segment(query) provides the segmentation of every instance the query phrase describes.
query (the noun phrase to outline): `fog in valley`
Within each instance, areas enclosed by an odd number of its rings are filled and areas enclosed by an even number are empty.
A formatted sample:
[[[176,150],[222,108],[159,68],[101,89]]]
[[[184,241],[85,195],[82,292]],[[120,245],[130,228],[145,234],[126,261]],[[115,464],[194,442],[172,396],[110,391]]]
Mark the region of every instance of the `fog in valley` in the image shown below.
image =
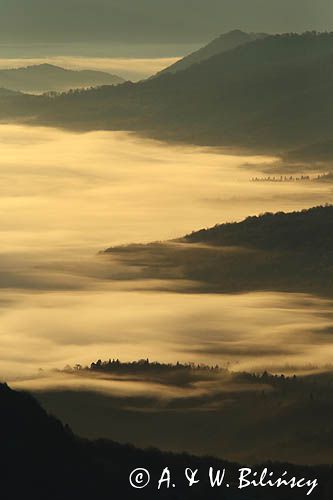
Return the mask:
[[[310,483],[316,499],[333,499],[333,223],[332,56],[333,52],[332,1],[192,0],[161,2],[154,0],[58,0],[0,0],[0,392],[3,498],[91,499],[113,495],[131,499],[136,489],[140,498],[155,499],[158,490],[163,498],[189,498],[264,499],[267,494],[272,500],[301,499]]]
[[[274,162],[274,158],[234,156],[208,149],[159,143],[126,133],[100,132],[77,134],[58,130],[2,124],[0,169],[1,181],[0,217],[2,234],[1,257],[1,376],[14,380],[41,376],[38,369],[63,368],[66,364],[89,363],[96,358],[118,357],[125,360],[147,357],[166,362],[189,361],[228,365],[236,369],[276,368],[290,364],[325,363],[331,358],[330,338],[322,332],[329,327],[331,318],[327,301],[302,295],[263,293],[229,295],[185,293],[191,284],[182,281],[126,279],[126,270],[97,254],[109,246],[173,239],[196,229],[227,221],[237,221],[248,215],[269,211],[298,209],[324,203],[330,199],[331,185],[313,182],[253,183],[251,178],[260,174],[260,166]]]
[[[167,450],[209,453],[229,459],[252,461],[268,459],[320,462],[331,459],[331,449],[324,435],[316,448],[298,439],[282,448],[279,443],[286,438],[284,429],[309,424],[301,417],[317,395],[326,394],[332,382],[315,378],[332,368],[332,303],[330,298],[301,293],[288,293],[271,285],[267,291],[253,287],[239,293],[221,293],[206,286],[185,269],[205,269],[207,259],[212,270],[216,258],[206,245],[181,243],[178,238],[194,230],[225,222],[239,221],[251,214],[296,210],[331,201],[331,183],[315,180],[319,172],[306,169],[307,180],[284,180],[280,182],[256,182],[252,180],[287,174],[274,170],[279,163],[276,158],[242,155],[216,149],[177,145],[148,140],[127,132],[103,132],[75,133],[57,129],[3,124],[0,128],[0,223],[2,240],[0,266],[0,378],[9,382],[12,387],[33,392],[46,409],[68,423],[77,434],[89,437],[104,437],[145,447],[151,445]],[[138,373],[116,363],[116,371],[99,372],[83,369],[99,359],[127,362],[141,359],[171,364],[168,368],[142,364]],[[302,382],[242,375],[243,371],[261,374],[266,370],[274,374],[297,375]],[[219,366],[221,370],[182,368],[176,362]],[[277,433],[269,440],[271,411],[277,420]],[[217,254],[239,252],[243,249],[221,248]],[[318,406],[319,414],[325,419],[330,413]],[[117,247],[114,253],[100,253],[111,247]],[[257,425],[261,426],[262,440],[258,441]],[[204,429],[200,436],[195,433],[198,425]],[[249,254],[249,267],[255,263]]]

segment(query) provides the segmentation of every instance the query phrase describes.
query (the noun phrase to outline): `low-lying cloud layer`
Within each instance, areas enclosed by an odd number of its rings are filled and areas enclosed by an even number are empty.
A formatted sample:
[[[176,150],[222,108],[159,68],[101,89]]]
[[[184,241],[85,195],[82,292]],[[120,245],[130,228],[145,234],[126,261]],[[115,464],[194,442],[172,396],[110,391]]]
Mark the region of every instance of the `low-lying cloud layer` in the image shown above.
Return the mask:
[[[165,268],[157,277],[144,274],[145,261],[122,262],[97,255],[98,251],[114,245],[172,239],[199,228],[226,221],[238,220],[252,213],[303,208],[328,201],[332,192],[329,184],[308,183],[254,184],[249,178],[259,173],[259,165],[275,159],[233,156],[205,148],[164,144],[139,138],[124,132],[96,132],[77,134],[51,129],[0,125],[0,220],[1,242],[0,256],[1,376],[12,379],[35,374],[40,369],[60,368],[67,364],[89,363],[93,358],[115,356],[128,360],[144,357],[174,362],[178,360],[229,363],[241,369],[289,364],[324,363],[331,355],[331,337],[317,334],[331,327],[330,303],[302,295],[266,294],[221,295],[201,293],[189,276],[168,274]],[[238,168],[246,162],[247,168]]]

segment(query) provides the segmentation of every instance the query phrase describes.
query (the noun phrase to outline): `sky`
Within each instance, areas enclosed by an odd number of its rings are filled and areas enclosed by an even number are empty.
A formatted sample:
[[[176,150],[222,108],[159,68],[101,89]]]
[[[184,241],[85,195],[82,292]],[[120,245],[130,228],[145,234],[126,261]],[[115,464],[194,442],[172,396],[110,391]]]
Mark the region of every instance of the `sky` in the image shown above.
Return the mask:
[[[178,61],[180,57],[144,57],[93,57],[70,55],[50,56],[39,54],[28,57],[18,53],[19,57],[10,57],[5,54],[0,54],[0,70],[5,69],[23,67],[45,63],[53,64],[61,67],[76,70],[83,70],[88,69],[108,72],[112,74],[121,75],[125,80],[138,81],[148,77],[156,73]]]
[[[333,24],[333,4],[331,0],[169,0],[56,0],[0,0],[0,43],[30,43],[112,42],[132,44],[139,43],[170,44],[199,43],[208,41],[223,32],[237,28],[249,31],[282,32],[289,31],[302,31],[310,29],[331,31]]]
[[[236,29],[253,32],[302,32],[306,30],[331,31],[333,24],[333,2],[328,0],[139,0],[53,0],[0,0],[0,67],[16,67],[47,62],[68,68],[104,70],[134,81],[144,79],[203,46],[221,34]]]

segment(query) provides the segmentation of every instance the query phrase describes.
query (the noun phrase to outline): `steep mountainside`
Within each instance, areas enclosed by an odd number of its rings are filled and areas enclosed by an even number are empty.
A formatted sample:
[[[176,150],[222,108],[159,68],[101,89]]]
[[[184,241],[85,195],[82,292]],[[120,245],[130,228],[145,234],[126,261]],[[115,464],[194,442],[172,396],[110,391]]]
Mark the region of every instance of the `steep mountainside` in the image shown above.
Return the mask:
[[[253,41],[260,38],[264,38],[267,34],[255,33],[246,33],[240,30],[234,30],[221,35],[209,43],[205,46],[183,58],[172,65],[163,70],[158,74],[170,73],[174,73],[188,68],[193,64],[199,63],[216,55],[233,49],[239,46]]]

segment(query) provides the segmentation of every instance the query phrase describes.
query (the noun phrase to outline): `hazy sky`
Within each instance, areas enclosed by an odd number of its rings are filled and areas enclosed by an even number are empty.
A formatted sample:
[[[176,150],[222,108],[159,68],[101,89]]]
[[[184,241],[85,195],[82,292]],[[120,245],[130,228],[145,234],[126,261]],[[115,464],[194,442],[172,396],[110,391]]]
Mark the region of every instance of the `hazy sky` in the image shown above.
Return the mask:
[[[111,0],[26,0],[0,0],[0,42],[59,42],[110,41],[126,43],[140,42],[169,43],[194,43],[206,41],[225,31],[236,28],[253,31],[281,32],[286,31],[302,31],[308,29],[331,30],[333,25],[333,5],[332,0]]]
[[[129,80],[136,81],[146,78],[158,72],[179,60],[179,57],[154,57],[150,58],[130,57],[93,57],[70,55],[50,56],[46,56],[39,53],[34,53],[33,48],[31,48],[33,56],[29,57],[18,50],[16,54],[20,57],[11,57],[7,54],[0,54],[0,69],[16,68],[45,63],[53,64],[62,67],[76,70],[85,69],[90,69],[109,72],[109,73],[120,75],[124,78]]]

